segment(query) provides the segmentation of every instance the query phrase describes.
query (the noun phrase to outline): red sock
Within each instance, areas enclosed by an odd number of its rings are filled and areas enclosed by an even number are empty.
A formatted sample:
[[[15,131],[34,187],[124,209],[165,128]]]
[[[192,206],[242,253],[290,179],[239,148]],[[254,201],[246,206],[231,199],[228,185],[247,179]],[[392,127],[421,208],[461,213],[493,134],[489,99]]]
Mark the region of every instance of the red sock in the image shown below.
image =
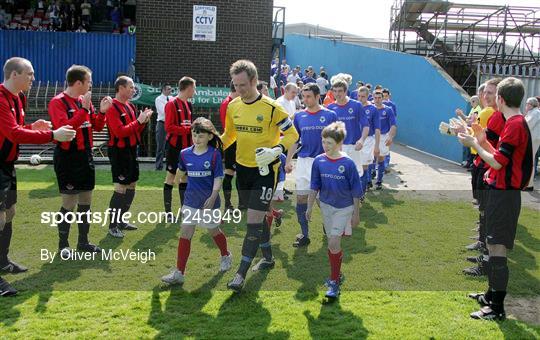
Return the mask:
[[[266,214],[266,222],[270,229],[272,226],[274,217],[272,213],[270,212]]]
[[[190,239],[180,238],[179,240],[177,254],[177,269],[184,274],[185,274],[185,270],[187,262],[189,257],[190,251],[191,241]]]
[[[331,271],[330,279],[334,281],[338,281],[339,279],[341,267],[342,257],[343,253],[341,250],[340,252],[335,254],[330,252],[330,250],[328,250],[328,254],[330,263]]]
[[[220,249],[221,255],[221,256],[225,256],[229,255],[229,253],[227,247],[227,241],[225,235],[221,232],[219,233],[213,237],[215,243],[218,247]]]

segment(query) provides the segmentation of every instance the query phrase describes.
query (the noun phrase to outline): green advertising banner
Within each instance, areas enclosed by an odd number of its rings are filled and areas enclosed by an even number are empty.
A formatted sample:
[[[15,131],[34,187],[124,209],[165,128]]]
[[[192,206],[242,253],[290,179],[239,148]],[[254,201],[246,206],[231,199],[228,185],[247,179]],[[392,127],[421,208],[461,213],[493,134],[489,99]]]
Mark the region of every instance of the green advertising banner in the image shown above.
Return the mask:
[[[219,108],[222,101],[226,98],[229,93],[229,87],[212,87],[196,86],[196,93],[194,97],[191,101],[196,108]],[[155,100],[161,93],[161,88],[151,86],[139,83],[135,84],[136,91],[134,97],[131,99],[133,104],[151,107],[155,106]],[[177,86],[172,88],[171,96],[176,96],[178,92]]]

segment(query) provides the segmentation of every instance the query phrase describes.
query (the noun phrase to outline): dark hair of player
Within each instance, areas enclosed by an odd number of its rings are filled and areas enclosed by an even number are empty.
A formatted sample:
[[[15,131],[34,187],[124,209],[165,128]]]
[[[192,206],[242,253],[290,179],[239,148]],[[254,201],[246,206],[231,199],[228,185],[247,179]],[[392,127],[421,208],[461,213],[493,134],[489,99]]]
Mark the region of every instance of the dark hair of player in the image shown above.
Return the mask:
[[[315,96],[320,95],[320,90],[317,84],[313,83],[307,83],[309,84],[305,84],[302,89],[303,93],[305,91],[309,91],[313,92],[314,97]]]
[[[525,94],[525,90],[522,81],[516,78],[512,77],[508,77],[503,80],[497,85],[497,95],[503,98],[507,106],[513,108],[519,108],[523,99]]]
[[[208,119],[203,117],[199,117],[192,123],[191,130],[196,133],[207,133],[213,135],[213,138],[209,141],[209,145],[217,149],[221,154],[223,151],[223,144],[215,127],[212,122]]]
[[[91,70],[87,67],[82,65],[71,65],[73,66],[69,67],[66,73],[66,81],[68,85],[68,86],[72,86],[78,81],[84,82],[87,74],[92,74]]]
[[[267,87],[268,87],[268,83],[264,81],[259,80],[257,86],[257,90],[260,91],[266,86]]]

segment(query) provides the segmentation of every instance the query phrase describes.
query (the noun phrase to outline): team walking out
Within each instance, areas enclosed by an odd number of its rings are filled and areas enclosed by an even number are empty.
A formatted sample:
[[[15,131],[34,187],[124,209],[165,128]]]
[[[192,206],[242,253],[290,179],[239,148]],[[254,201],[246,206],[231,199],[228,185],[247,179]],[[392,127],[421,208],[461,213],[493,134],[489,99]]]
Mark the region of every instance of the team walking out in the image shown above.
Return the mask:
[[[362,205],[368,190],[384,190],[383,181],[389,167],[390,149],[397,134],[397,107],[391,98],[389,89],[360,82],[352,89],[352,76],[340,73],[327,80],[326,71],[318,77],[310,69],[303,79],[296,69],[277,86],[271,83],[272,90],[283,95],[275,100],[269,97],[267,83],[260,81],[256,67],[250,60],[238,60],[230,66],[230,93],[220,106],[221,135],[210,119],[194,118],[192,100],[196,94],[196,79],[186,76],[179,79],[177,96],[171,96],[172,87],[166,84],[156,102],[156,170],[166,169],[163,187],[163,208],[169,222],[180,226],[175,268],[161,278],[166,285],[181,284],[196,270],[187,271],[193,236],[197,227],[207,230],[215,245],[217,270],[226,273],[236,264],[226,287],[236,292],[242,291],[249,273],[273,269],[275,265],[271,238],[273,221],[281,225],[281,212],[276,206],[286,197],[285,176],[295,171],[296,206],[297,236],[292,242],[293,247],[302,248],[311,245],[312,219],[315,208],[321,212],[329,264],[326,297],[333,300],[339,297],[345,276],[341,269],[343,255],[342,238],[351,235],[360,222]],[[83,65],[73,65],[66,72],[66,89],[52,99],[47,107],[50,121],[38,120],[30,125],[25,123],[26,96],[35,77],[31,61],[15,57],[6,61],[3,68],[4,80],[0,87],[0,272],[14,274],[27,271],[26,267],[13,261],[9,256],[17,198],[17,183],[15,166],[19,153],[19,145],[55,143],[53,162],[60,195],[59,214],[64,217],[58,225],[58,251],[66,257],[71,252],[102,252],[89,238],[91,209],[95,178],[93,134],[107,129],[109,137],[107,144],[113,185],[109,205],[109,237],[122,238],[139,228],[125,219],[134,201],[139,174],[138,150],[144,132],[153,115],[153,109],[139,109],[132,103],[136,83],[130,77],[120,76],[115,80],[115,97],[102,97],[96,107],[92,104],[92,70]],[[458,118],[449,125],[441,123],[441,132],[455,136],[471,153],[473,195],[479,211],[476,242],[466,247],[481,254],[467,258],[476,266],[463,270],[466,275],[488,276],[487,291],[468,295],[482,307],[470,317],[477,319],[501,320],[505,318],[504,304],[510,275],[507,254],[514,244],[521,205],[520,191],[532,185],[534,155],[539,143],[531,131],[536,131],[539,119],[525,116],[519,110],[525,92],[523,84],[516,78],[490,79],[480,87],[469,118],[457,109]],[[222,223],[223,212],[235,210],[235,206],[245,212],[245,233],[241,249],[231,250]],[[78,221],[78,237],[76,247],[69,245],[70,224],[65,217],[75,211],[86,217]],[[18,291],[0,276],[0,296],[15,295]],[[181,215],[174,214],[173,193],[177,186]],[[239,202],[234,205],[232,193],[235,183]],[[538,102],[529,98],[527,108],[539,107]]]

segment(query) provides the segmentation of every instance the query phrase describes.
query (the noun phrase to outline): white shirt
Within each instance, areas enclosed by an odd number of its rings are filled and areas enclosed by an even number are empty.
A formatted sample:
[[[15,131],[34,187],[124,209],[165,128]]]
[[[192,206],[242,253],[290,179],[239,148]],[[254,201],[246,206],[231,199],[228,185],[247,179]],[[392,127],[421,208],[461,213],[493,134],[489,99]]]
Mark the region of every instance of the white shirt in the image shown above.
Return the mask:
[[[301,79],[298,74],[294,75],[295,74],[291,74],[287,77],[287,81],[288,83],[292,83],[296,84],[297,82],[297,80]]]
[[[329,83],[325,78],[321,77],[320,77],[316,79],[316,82],[320,90],[320,94],[323,95],[327,93],[327,89],[326,87]]]
[[[157,116],[157,120],[160,121],[165,121],[165,106],[166,104],[170,99],[171,98],[166,96],[162,94],[156,98],[155,101],[155,106],[158,114]]]
[[[294,100],[288,100],[284,97],[286,96],[281,96],[276,100],[288,113],[290,118],[292,118],[294,115],[296,111],[296,105]]]

